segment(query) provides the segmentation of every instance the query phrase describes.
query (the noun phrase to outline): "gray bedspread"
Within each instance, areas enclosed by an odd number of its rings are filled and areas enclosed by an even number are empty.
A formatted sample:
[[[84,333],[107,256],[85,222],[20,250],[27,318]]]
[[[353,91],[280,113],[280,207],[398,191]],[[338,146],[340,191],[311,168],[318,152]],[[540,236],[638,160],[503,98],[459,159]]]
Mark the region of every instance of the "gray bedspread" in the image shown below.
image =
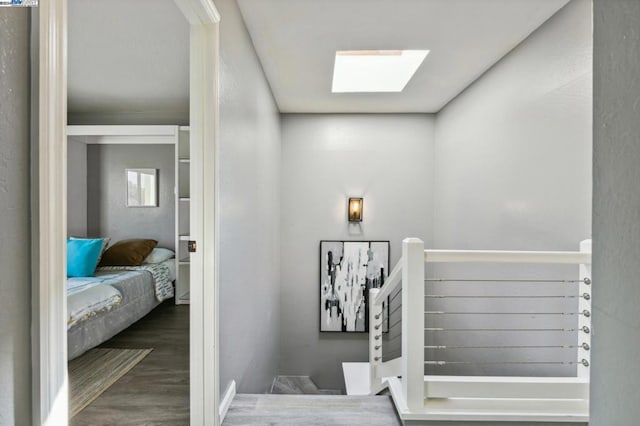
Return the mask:
[[[68,359],[74,359],[90,349],[111,338],[131,325],[147,314],[160,303],[157,299],[152,274],[146,270],[123,274],[123,280],[112,280],[108,283],[122,293],[122,302],[109,311],[98,314],[75,324],[68,329]]]
[[[175,278],[171,276],[170,267],[164,262],[162,263],[150,264],[146,264],[138,266],[114,266],[100,267],[97,269],[98,273],[108,272],[129,271],[147,271],[152,275],[153,279],[152,284],[154,288],[156,297],[158,301],[162,301],[174,297],[174,291],[172,282]]]

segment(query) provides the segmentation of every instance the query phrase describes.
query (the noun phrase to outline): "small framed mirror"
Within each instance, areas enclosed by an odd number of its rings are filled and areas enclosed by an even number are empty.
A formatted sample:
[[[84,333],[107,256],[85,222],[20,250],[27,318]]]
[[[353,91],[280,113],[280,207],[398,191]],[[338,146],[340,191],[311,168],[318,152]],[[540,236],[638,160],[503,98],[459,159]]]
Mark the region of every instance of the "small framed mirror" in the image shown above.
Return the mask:
[[[127,189],[127,207],[158,207],[158,198],[157,169],[147,169],[137,168],[135,169],[126,169]]]

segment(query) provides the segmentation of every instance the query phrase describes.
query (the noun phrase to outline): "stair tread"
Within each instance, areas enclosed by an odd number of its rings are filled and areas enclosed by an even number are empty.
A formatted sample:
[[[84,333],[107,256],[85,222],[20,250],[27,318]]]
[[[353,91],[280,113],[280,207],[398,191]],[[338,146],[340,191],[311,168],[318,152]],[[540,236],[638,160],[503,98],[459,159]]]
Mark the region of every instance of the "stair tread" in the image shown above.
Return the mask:
[[[233,401],[222,425],[227,426],[254,424],[267,425],[267,424],[284,426],[346,424],[356,426],[360,425],[375,426],[400,426],[400,422],[390,397],[386,396],[311,395],[237,394]]]

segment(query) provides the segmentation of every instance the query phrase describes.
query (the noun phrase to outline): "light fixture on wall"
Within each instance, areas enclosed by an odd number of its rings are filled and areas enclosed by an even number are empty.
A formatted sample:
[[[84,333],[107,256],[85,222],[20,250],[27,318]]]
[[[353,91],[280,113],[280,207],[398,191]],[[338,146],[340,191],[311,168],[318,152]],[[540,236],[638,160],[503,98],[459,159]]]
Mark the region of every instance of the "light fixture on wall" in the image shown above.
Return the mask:
[[[363,214],[363,198],[356,198],[350,197],[348,203],[348,222],[362,222]]]

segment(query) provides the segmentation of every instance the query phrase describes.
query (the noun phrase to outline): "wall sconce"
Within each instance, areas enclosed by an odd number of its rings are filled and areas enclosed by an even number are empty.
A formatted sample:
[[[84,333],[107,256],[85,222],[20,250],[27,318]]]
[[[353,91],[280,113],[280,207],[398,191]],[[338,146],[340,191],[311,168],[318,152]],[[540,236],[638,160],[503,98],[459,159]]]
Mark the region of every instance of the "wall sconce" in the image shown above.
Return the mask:
[[[348,205],[348,222],[362,222],[363,212],[363,198],[349,198]]]

